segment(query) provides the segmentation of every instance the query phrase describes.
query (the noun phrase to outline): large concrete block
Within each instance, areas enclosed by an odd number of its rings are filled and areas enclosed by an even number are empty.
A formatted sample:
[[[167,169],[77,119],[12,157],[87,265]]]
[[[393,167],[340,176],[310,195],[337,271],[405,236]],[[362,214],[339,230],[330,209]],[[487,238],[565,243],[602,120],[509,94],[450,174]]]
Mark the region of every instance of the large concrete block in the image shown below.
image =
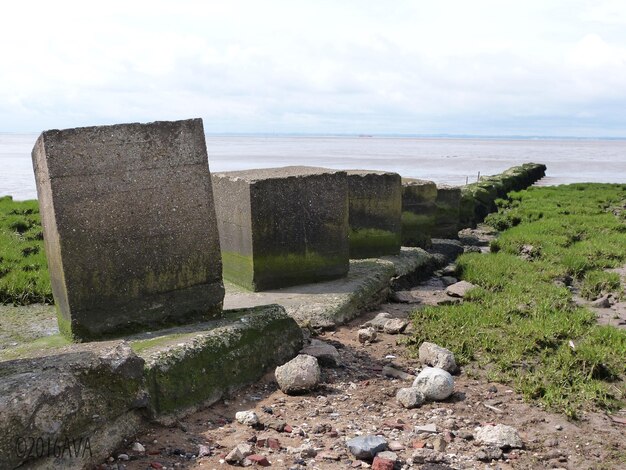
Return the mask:
[[[398,254],[401,246],[401,222],[402,192],[401,177],[398,173],[364,170],[349,170],[348,175],[349,197],[349,227],[350,259],[367,258]]]
[[[220,313],[224,294],[218,236],[202,121],[195,120],[120,125],[45,131],[38,139],[32,153],[48,262],[61,331],[75,339],[86,340],[208,319]]]
[[[433,231],[436,220],[436,211],[437,187],[434,182],[425,180],[402,178],[402,245],[406,246],[429,247],[431,242],[431,235]]]
[[[435,220],[434,226],[431,234],[433,238],[450,238],[454,239],[458,238],[460,212],[461,188],[456,186],[442,185],[438,185],[437,190]]]
[[[218,173],[212,175],[224,267],[225,279],[251,290],[257,291],[338,278],[346,275],[349,267],[348,242],[348,188],[346,172],[308,167],[286,167]]]

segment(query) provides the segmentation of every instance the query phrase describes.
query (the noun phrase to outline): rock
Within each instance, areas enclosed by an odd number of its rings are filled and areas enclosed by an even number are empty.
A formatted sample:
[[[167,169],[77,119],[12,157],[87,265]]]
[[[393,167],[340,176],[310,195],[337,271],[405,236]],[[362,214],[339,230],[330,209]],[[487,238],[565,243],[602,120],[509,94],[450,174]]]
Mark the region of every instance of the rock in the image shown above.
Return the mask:
[[[401,404],[405,408],[410,409],[418,407],[424,403],[425,399],[424,394],[419,390],[413,387],[407,388],[401,388],[397,391],[396,396],[397,402]]]
[[[370,460],[378,453],[384,451],[387,447],[387,441],[383,436],[369,435],[359,436],[351,439],[346,442],[347,447],[356,458],[366,460]]]
[[[398,458],[397,454],[391,451],[382,451],[377,454],[377,457],[384,459],[387,459],[392,461],[395,462],[399,459]]]
[[[393,470],[394,466],[395,460],[391,460],[377,456],[373,459],[372,470]]]
[[[449,286],[454,284],[458,282],[458,279],[454,277],[450,276],[442,276],[441,279],[445,286]]]
[[[130,457],[129,456],[128,454],[122,453],[118,455],[117,459],[123,461],[128,461]]]
[[[611,306],[610,297],[609,299],[609,294],[606,294],[595,300],[591,303],[591,307],[598,308],[610,308]]]
[[[134,442],[132,446],[132,450],[136,452],[145,452],[146,449],[145,448],[141,443],[137,442]]]
[[[408,324],[408,321],[400,319],[390,319],[383,325],[383,331],[388,334],[397,334],[402,333]]]
[[[319,384],[321,372],[318,361],[315,357],[307,355],[301,354],[295,358],[283,365],[276,368],[275,375],[277,381],[280,389],[285,393],[290,394],[305,392],[314,388]]]
[[[241,411],[236,413],[235,417],[236,421],[244,425],[250,426],[254,426],[259,423],[259,419],[256,413],[250,409],[246,411]]]
[[[243,461],[247,457],[253,454],[253,449],[251,445],[246,443],[239,444],[227,454],[225,458],[226,462],[231,463],[239,463]]]
[[[414,431],[416,434],[425,433],[438,433],[438,429],[436,425],[437,424],[432,423],[425,425],[421,425],[415,426]]]
[[[442,436],[437,436],[432,440],[433,450],[434,450],[438,452],[444,452],[448,443],[445,440]]]
[[[503,457],[503,451],[499,447],[493,446],[487,446],[480,449],[475,455],[477,460],[489,462],[487,461],[498,460]]]
[[[378,331],[383,331],[384,326],[388,320],[392,318],[390,314],[386,312],[382,312],[378,314],[372,319],[362,325],[365,327],[371,327]]]
[[[454,392],[454,380],[448,372],[440,368],[427,367],[419,374],[413,383],[413,387],[417,388],[424,396],[426,400],[438,401],[447,399]]]
[[[436,343],[425,342],[421,344],[419,351],[419,360],[422,364],[440,368],[452,374],[457,371],[457,367],[453,353],[447,349],[439,346]]]
[[[403,444],[399,441],[392,441],[388,443],[388,446],[389,450],[394,452],[401,451],[405,449],[405,445]]]
[[[372,327],[365,327],[367,328],[362,328],[358,330],[358,340],[360,343],[373,342],[376,338],[377,334],[375,329]]]
[[[465,281],[460,281],[456,283],[451,285],[446,288],[446,294],[452,297],[464,298],[468,291],[476,287],[475,285],[469,282]]]
[[[420,303],[422,302],[419,296],[412,291],[399,291],[391,293],[391,300],[397,303],[410,303],[408,304],[416,303]]]
[[[253,455],[249,455],[246,459],[251,462],[264,467],[271,466],[271,464],[265,456],[257,454],[251,454]]]
[[[390,366],[385,365],[387,366],[383,366],[382,373],[385,376],[395,378],[402,380],[414,380],[415,376]]]
[[[438,463],[445,462],[445,455],[432,449],[420,448],[421,449],[416,449],[412,455],[412,459],[413,463],[421,464],[428,463]]]
[[[338,350],[330,344],[316,339],[312,339],[310,344],[301,350],[300,354],[310,355],[316,358],[321,366],[336,367],[342,364]]]
[[[502,449],[517,448],[522,448],[523,444],[517,430],[510,426],[498,424],[494,426],[487,425],[480,428],[476,431],[475,436],[476,439],[479,443],[490,446],[496,446]]]

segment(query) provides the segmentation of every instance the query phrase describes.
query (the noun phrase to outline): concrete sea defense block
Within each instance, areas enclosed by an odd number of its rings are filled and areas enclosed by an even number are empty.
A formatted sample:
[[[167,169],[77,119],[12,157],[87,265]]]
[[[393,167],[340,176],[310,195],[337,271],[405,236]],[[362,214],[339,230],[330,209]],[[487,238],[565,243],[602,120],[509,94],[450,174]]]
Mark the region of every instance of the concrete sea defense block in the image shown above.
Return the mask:
[[[46,252],[61,332],[74,339],[87,340],[202,320],[220,314],[224,292],[222,281],[219,243],[203,127],[200,118],[182,121],[132,124],[45,131],[38,139],[32,153],[40,205]]]
[[[401,224],[402,194],[401,177],[396,173],[365,170],[348,170],[349,199],[349,227],[350,259],[370,258],[399,253],[401,244]]]
[[[431,236],[436,220],[436,211],[437,187],[434,182],[425,180],[402,178],[402,245],[407,246],[428,247],[430,244]]]
[[[310,167],[284,167],[275,168],[217,173],[212,176],[217,216],[224,266],[224,278],[247,289],[258,291],[339,278],[347,274],[349,266],[348,239],[348,186],[346,172]]]
[[[437,190],[435,219],[435,223],[431,234],[433,238],[452,238],[456,239],[458,236],[460,211],[461,191],[460,187],[445,185],[438,185]]]

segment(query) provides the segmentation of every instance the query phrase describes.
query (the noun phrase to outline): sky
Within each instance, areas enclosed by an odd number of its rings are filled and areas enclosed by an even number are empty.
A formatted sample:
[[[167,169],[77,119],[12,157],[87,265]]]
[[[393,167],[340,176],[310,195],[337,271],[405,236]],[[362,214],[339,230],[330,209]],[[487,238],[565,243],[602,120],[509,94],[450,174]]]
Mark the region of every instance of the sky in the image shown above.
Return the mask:
[[[109,0],[105,2],[21,0],[3,3],[0,18],[0,132],[37,132],[53,128],[203,117],[206,133],[398,134],[515,135],[601,137],[626,137],[626,0],[458,0],[359,0],[169,1]]]

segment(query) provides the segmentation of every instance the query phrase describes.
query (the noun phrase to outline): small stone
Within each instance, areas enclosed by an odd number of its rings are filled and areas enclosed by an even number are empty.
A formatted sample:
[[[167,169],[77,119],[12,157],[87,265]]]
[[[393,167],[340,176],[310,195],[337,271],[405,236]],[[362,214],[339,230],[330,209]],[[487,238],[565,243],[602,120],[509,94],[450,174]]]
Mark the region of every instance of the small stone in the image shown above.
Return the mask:
[[[557,424],[556,426],[555,424],[555,428],[557,431],[561,431],[563,428],[563,426],[559,424]]]
[[[211,454],[211,450],[209,446],[205,445],[199,445],[197,456],[198,458],[208,456],[212,455]]]
[[[498,460],[503,457],[503,451],[499,447],[495,446],[487,446],[480,449],[475,455],[477,460],[489,462],[487,461]]]
[[[128,461],[129,459],[129,455],[124,453],[118,455],[117,459],[123,461]]]
[[[400,319],[390,319],[384,324],[383,329],[385,333],[393,335],[402,333],[408,324],[408,321]]]
[[[320,365],[328,367],[336,367],[342,364],[338,350],[332,345],[317,339],[312,339],[310,344],[301,350],[300,353],[312,356],[317,358]]]
[[[445,440],[442,436],[437,436],[432,442],[433,448],[435,451],[440,452],[444,452],[448,443]]]
[[[393,470],[394,468],[394,461],[376,456],[373,461],[372,468],[372,470]]]
[[[251,445],[246,443],[239,444],[227,454],[225,458],[226,462],[231,463],[239,463],[243,461],[247,457],[253,454],[253,449]]]
[[[145,450],[146,450],[144,446],[138,442],[135,442],[132,446],[132,450],[136,452],[145,452]]]
[[[376,339],[377,335],[376,330],[372,327],[367,327],[365,328],[359,329],[357,334],[358,336],[358,341],[361,343],[372,342]]]
[[[394,462],[398,461],[398,455],[391,451],[383,451],[376,454],[379,458],[390,460]]]
[[[492,446],[496,446],[502,449],[515,448],[523,448],[523,443],[516,429],[506,425],[499,424],[494,426],[487,425],[482,427],[477,430],[475,436],[477,441],[482,444]]]
[[[260,466],[265,466],[263,467],[271,466],[271,464],[268,460],[267,457],[257,454],[252,454],[247,457],[247,459],[251,462],[255,463]]]
[[[394,452],[401,451],[405,449],[405,445],[403,444],[399,441],[390,441],[388,445],[389,450],[394,451]]]
[[[427,367],[416,378],[412,386],[421,391],[426,400],[438,401],[447,399],[454,391],[454,380],[448,372],[440,368]]]
[[[412,455],[412,459],[414,463],[422,464],[427,463],[440,463],[445,461],[445,455],[434,450],[425,448],[419,448],[421,449],[416,449]]]
[[[423,433],[437,433],[439,432],[437,427],[435,423],[430,423],[428,424],[415,426],[414,431],[416,434]]]
[[[383,331],[385,323],[391,319],[391,315],[386,312],[382,312],[377,314],[373,319],[363,324],[363,327],[371,327],[378,331]]]
[[[454,277],[450,276],[442,276],[441,279],[445,286],[449,286],[458,282],[458,279]]]
[[[595,300],[591,303],[591,306],[595,308],[611,308],[611,304],[608,293]]]
[[[235,417],[236,421],[244,425],[250,426],[254,426],[258,424],[259,420],[258,416],[255,412],[251,410],[241,411],[236,413]]]
[[[387,441],[383,436],[369,435],[359,436],[348,440],[346,444],[352,454],[359,459],[371,460],[378,452],[384,451],[387,447]]]
[[[475,285],[466,281],[461,281],[447,287],[445,291],[447,295],[452,296],[450,297],[464,298],[468,291],[476,287]]]
[[[276,368],[275,375],[279,387],[284,393],[293,394],[309,391],[317,386],[320,380],[321,373],[318,361],[315,357],[307,355],[301,354],[295,358],[283,365]]]
[[[432,367],[438,367],[452,374],[457,371],[457,366],[454,355],[451,351],[434,343],[424,342],[420,345],[419,352],[419,361],[423,364]]]
[[[156,470],[160,470],[163,469],[163,465],[158,462],[151,462],[150,465],[150,467]]]
[[[461,439],[466,440],[473,440],[474,438],[473,434],[470,432],[465,430],[455,431],[455,436]]]
[[[397,402],[401,404],[405,408],[410,409],[418,407],[424,403],[425,399],[424,394],[419,390],[413,387],[408,388],[401,388],[397,391],[396,396]]]
[[[317,457],[318,459],[336,461],[340,460],[340,455],[335,452],[325,450],[327,451],[318,452]]]

